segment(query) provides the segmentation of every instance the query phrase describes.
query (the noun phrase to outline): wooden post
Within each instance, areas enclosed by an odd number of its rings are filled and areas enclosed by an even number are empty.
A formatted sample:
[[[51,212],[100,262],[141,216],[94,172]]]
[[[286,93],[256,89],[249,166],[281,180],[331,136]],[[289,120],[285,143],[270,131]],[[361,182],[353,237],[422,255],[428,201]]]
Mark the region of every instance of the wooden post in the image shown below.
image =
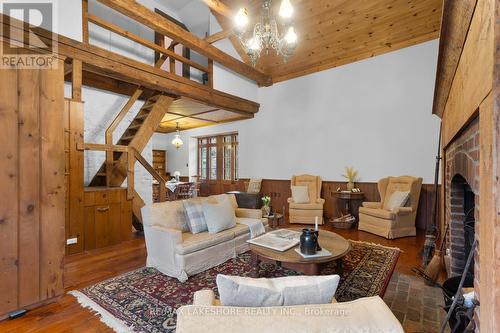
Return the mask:
[[[213,61],[214,60],[210,59],[208,61],[208,73],[207,71],[208,77],[208,86],[211,88],[213,88],[213,80],[214,70]]]
[[[72,68],[72,100],[80,102],[82,97],[82,61],[77,59],[73,59]]]
[[[83,43],[89,43],[89,30],[88,25],[89,27],[88,20],[88,0],[82,0],[82,23],[83,39]]]
[[[127,155],[127,199],[131,201],[134,197],[135,188],[134,190],[135,183],[134,174],[135,158],[134,149],[130,147],[128,148]]]

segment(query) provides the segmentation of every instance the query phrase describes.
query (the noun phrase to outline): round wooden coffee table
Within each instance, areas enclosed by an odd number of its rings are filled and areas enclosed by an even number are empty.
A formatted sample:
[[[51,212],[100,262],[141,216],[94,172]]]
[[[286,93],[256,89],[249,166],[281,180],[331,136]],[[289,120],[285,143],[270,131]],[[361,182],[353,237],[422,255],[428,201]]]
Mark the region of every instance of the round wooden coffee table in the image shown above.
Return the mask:
[[[331,252],[330,256],[306,259],[296,252],[295,247],[282,252],[259,246],[254,244],[250,244],[251,256],[252,254],[253,276],[258,277],[259,267],[260,260],[270,261],[274,262],[279,266],[283,265],[288,268],[304,273],[306,275],[318,275],[319,271],[321,265],[329,262],[336,261],[337,269],[337,274],[342,274],[342,259],[351,249],[351,243],[336,233],[324,230],[320,230],[319,235],[319,243],[322,248]],[[294,230],[302,232],[301,228],[291,228]]]

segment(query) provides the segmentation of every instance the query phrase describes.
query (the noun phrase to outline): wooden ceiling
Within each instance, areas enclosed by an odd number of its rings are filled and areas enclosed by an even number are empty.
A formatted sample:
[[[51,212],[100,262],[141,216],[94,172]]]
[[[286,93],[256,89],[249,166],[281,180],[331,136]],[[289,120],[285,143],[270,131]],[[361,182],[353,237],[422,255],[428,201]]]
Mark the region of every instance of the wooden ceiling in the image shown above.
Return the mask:
[[[188,98],[183,97],[174,101],[171,105],[160,123],[157,132],[164,133],[171,133],[176,131],[176,127],[178,122],[180,130],[185,130],[212,125],[228,122],[246,119],[250,119],[252,115],[243,115],[239,113],[223,110],[209,106]]]
[[[268,55],[263,54],[257,65],[258,69],[272,76],[273,82],[278,82],[342,65],[434,39],[439,37],[442,7],[442,0],[290,0],[295,8],[294,21],[295,30],[298,36],[298,46],[295,53],[286,64],[273,52]],[[241,7],[247,7],[251,20],[260,17],[262,0],[220,0],[234,11]],[[230,18],[216,15],[223,28],[230,26]],[[273,13],[277,13],[280,0],[275,0]],[[238,41],[232,38],[233,45]]]

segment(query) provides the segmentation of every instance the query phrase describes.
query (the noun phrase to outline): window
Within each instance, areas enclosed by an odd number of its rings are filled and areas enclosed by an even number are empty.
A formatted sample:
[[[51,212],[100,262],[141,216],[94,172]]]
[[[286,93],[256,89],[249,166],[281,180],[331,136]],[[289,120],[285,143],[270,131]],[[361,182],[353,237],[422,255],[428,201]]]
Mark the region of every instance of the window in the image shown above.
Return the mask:
[[[225,135],[221,135],[198,138],[198,173],[200,177],[200,180],[212,180],[233,181],[238,179],[238,134],[227,134]]]

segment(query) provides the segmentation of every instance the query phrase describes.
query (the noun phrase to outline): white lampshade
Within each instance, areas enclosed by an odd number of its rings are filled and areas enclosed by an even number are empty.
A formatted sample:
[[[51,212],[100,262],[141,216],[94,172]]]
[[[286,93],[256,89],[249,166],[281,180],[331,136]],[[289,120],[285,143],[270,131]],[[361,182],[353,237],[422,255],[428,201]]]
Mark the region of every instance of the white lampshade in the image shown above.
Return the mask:
[[[179,134],[176,134],[174,138],[171,143],[178,149],[179,147],[183,145],[183,143],[182,139],[181,139]]]
[[[294,10],[293,6],[291,5],[290,0],[282,0],[281,3],[280,7],[279,14],[283,19],[288,19],[292,17]]]

